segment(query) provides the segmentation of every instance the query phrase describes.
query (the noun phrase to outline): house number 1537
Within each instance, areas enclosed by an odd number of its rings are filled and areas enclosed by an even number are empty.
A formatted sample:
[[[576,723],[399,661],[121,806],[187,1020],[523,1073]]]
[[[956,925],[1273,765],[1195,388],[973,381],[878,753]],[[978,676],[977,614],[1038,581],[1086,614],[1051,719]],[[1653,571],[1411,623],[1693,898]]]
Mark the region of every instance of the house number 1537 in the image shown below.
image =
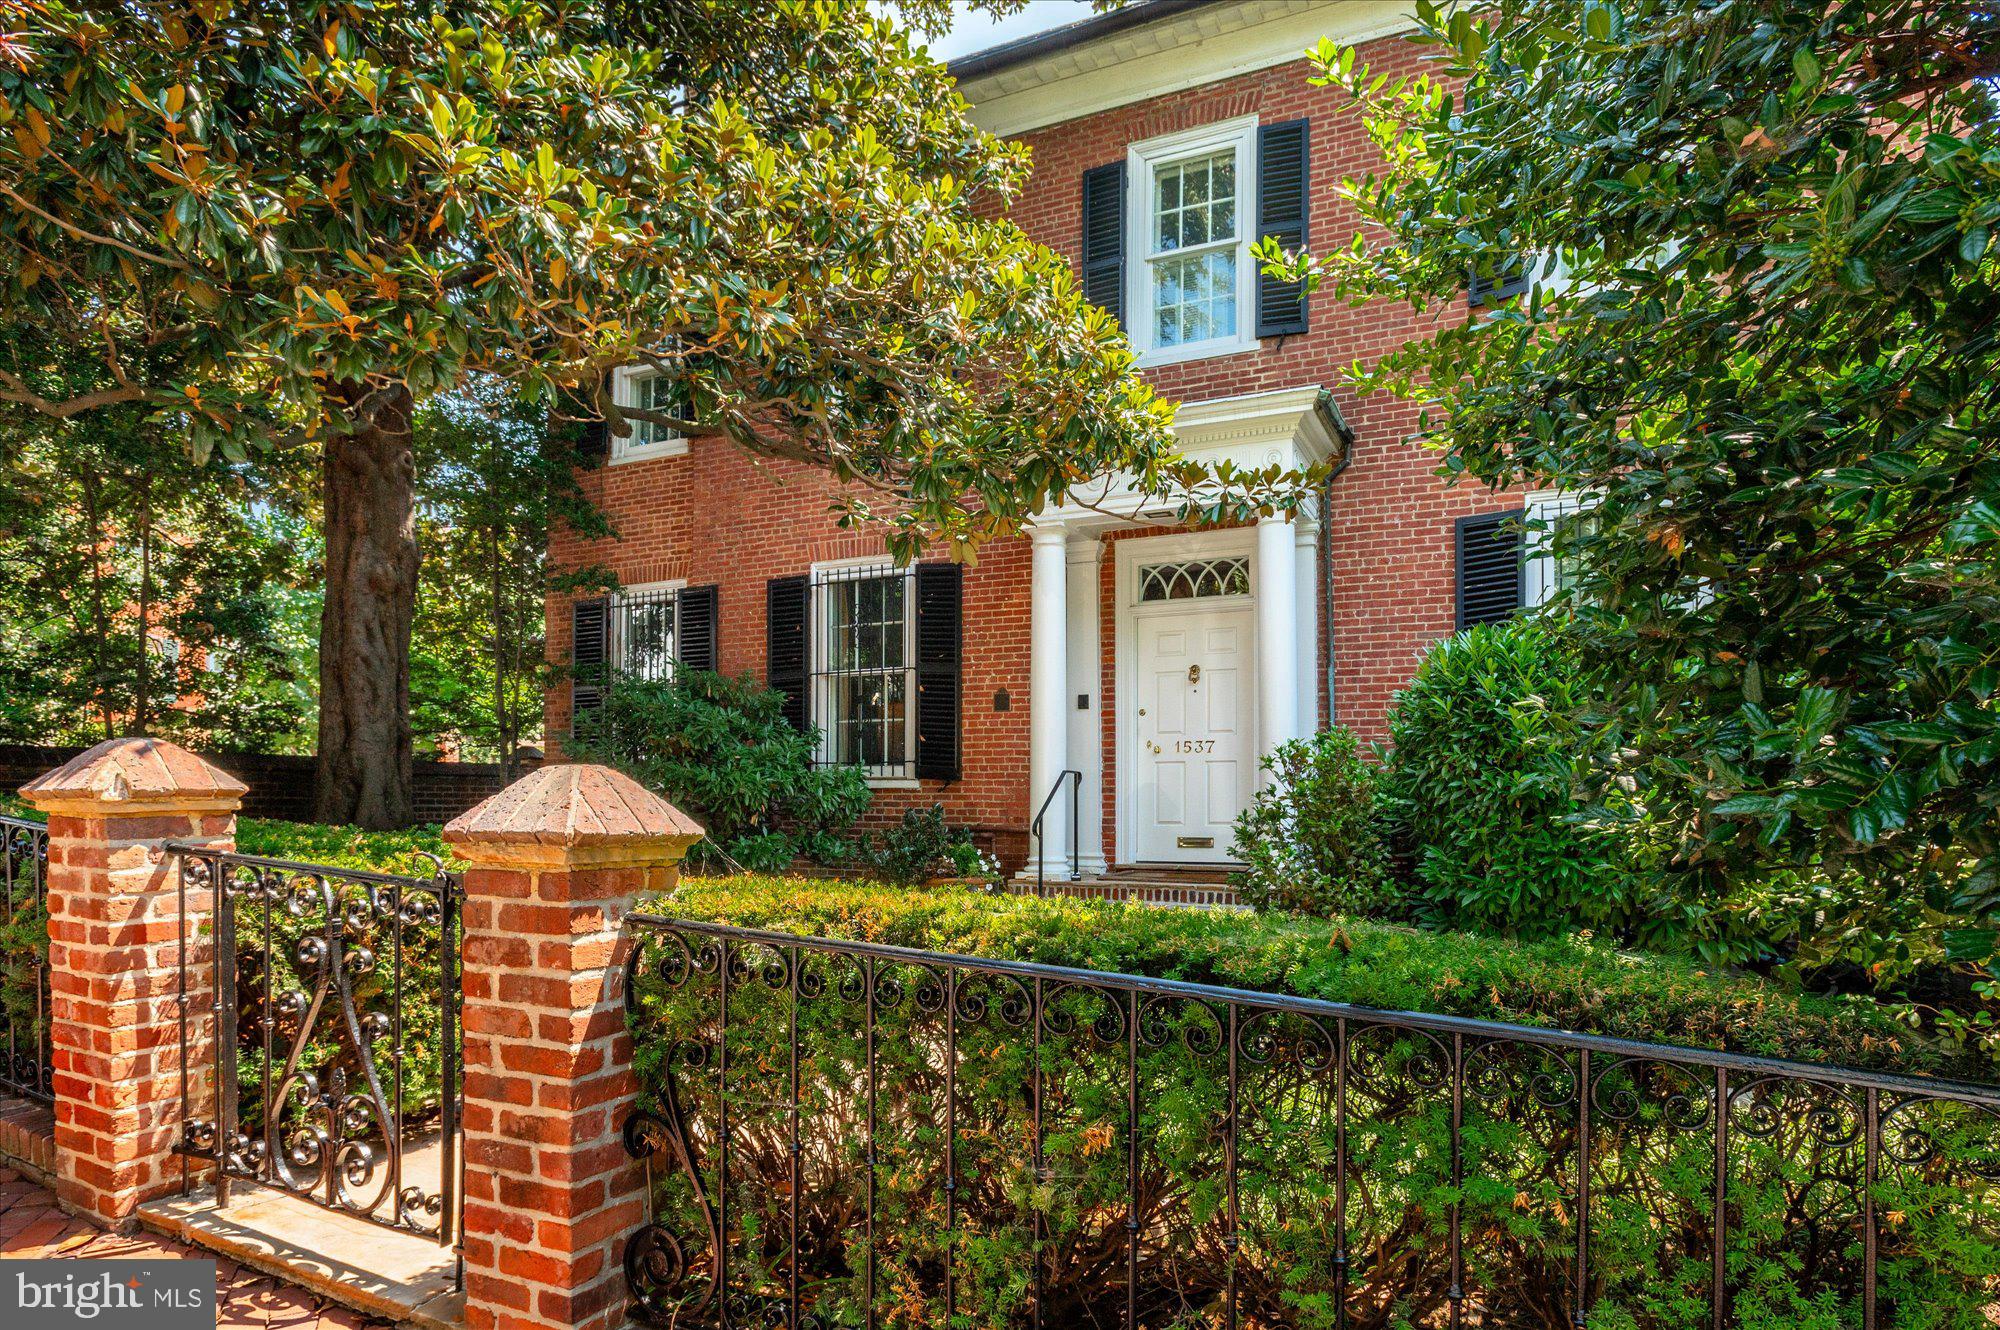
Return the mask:
[[[1182,739],[1174,742],[1173,751],[1177,753],[1190,754],[1200,754],[1211,753],[1214,749],[1215,743],[1214,739]]]

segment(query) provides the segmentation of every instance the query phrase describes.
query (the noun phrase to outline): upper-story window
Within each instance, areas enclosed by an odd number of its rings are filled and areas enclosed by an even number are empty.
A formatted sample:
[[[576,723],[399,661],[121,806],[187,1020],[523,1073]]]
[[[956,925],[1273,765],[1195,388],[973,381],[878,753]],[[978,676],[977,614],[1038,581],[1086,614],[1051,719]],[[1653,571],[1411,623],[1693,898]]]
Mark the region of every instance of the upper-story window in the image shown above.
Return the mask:
[[[622,408],[632,407],[669,414],[678,414],[672,382],[667,376],[649,368],[627,367],[616,371],[613,382],[614,401]],[[624,437],[612,436],[610,462],[615,463],[684,455],[689,444],[685,437],[656,421],[629,420],[630,433]]]
[[[1257,118],[1246,117],[1132,145],[1128,150],[1128,252],[1138,261],[1127,264],[1126,325],[1144,365],[1244,350],[1255,345],[1256,265],[1249,255],[1255,212]]]

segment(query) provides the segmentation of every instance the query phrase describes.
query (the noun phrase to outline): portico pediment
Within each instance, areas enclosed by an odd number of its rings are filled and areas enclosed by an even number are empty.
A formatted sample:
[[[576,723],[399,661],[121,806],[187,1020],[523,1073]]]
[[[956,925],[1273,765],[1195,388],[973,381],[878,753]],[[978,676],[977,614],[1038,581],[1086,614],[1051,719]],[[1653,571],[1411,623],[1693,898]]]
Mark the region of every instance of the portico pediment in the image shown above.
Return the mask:
[[[1321,386],[1305,386],[1180,404],[1173,423],[1184,457],[1210,465],[1226,462],[1245,470],[1275,467],[1298,471],[1343,457],[1353,438],[1330,393]],[[1156,506],[1162,518],[1173,511],[1167,499],[1138,493],[1129,473],[1119,473],[1073,487],[1070,502],[1037,517],[1036,525],[1083,526],[1149,515]]]

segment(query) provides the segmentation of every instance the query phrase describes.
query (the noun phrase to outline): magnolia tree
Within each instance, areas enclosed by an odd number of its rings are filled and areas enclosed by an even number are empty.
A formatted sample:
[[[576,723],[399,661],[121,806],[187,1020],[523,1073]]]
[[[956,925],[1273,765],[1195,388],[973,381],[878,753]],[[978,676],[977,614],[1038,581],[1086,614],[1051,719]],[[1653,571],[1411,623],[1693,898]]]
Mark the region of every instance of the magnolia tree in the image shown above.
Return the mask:
[[[1890,974],[1944,958],[1983,963],[1994,955],[2000,771],[2000,420],[1998,416],[2000,151],[1991,78],[2000,72],[2000,25],[1991,6],[1923,1],[1504,0],[1448,13],[1419,4],[1420,36],[1439,60],[1431,77],[1385,81],[1343,49],[1320,50],[1323,80],[1344,90],[1386,153],[1387,169],[1346,189],[1367,224],[1351,249],[1302,264],[1355,298],[1452,301],[1469,277],[1533,276],[1521,296],[1356,372],[1362,386],[1415,397],[1448,472],[1495,484],[1556,486],[1574,493],[1591,515],[1546,535],[1573,576],[1567,609],[1588,650],[1615,668],[1598,726],[1608,775],[1633,791],[1691,902],[1790,913],[1757,928],[1802,931],[1808,957],[1842,957]],[[1796,884],[1789,903],[1764,891],[1773,881]]]
[[[52,396],[32,364],[0,367],[0,398],[61,418],[108,405],[141,404],[171,420],[197,453],[300,442],[321,449],[327,539],[318,744],[320,817],[380,826],[409,814],[408,646],[418,570],[411,422],[418,401],[488,375],[560,413],[606,416],[619,432],[638,418],[829,471],[843,521],[884,523],[897,554],[941,547],[964,557],[1085,477],[1117,468],[1220,517],[1292,494],[1276,475],[1199,475],[1172,454],[1167,411],[1135,378],[1117,325],[1084,301],[1064,261],[995,216],[1026,178],[1025,154],[975,128],[949,77],[862,0],[606,3],[493,0],[450,7],[210,0],[175,7],[35,0],[11,9],[0,57],[0,315],[96,350],[102,375],[86,392]],[[617,410],[601,386],[609,367],[651,365],[672,378],[671,410]],[[165,378],[135,372],[135,348],[167,348],[186,372]],[[943,0],[901,4],[917,22],[942,20]]]

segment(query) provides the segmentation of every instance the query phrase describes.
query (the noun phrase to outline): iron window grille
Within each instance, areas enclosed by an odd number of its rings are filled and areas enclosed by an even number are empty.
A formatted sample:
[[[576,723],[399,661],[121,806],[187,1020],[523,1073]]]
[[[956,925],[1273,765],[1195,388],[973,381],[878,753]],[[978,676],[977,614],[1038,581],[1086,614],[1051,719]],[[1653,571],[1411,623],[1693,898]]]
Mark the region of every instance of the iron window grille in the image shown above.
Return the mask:
[[[617,672],[622,677],[643,680],[666,680],[676,672],[680,601],[679,588],[619,591],[610,602],[609,653]]]
[[[818,569],[812,574],[813,711],[821,736],[820,760],[827,765],[857,765],[871,778],[904,779],[913,776],[916,745],[916,671],[913,570],[884,563]]]

